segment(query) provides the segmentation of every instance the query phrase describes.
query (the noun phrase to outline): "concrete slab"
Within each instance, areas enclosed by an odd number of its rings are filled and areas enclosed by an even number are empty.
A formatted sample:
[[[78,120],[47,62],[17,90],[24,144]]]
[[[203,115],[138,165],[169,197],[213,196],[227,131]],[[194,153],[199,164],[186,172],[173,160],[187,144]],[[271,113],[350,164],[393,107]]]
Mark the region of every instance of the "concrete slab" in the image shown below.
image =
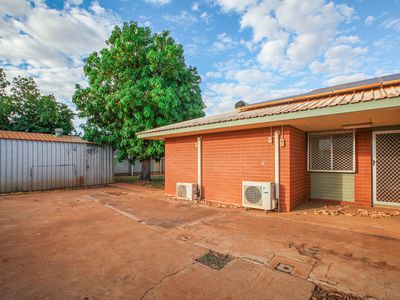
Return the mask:
[[[286,257],[278,256],[274,256],[268,264],[267,266],[272,269],[277,269],[278,265],[283,264],[291,267],[290,274],[297,277],[305,279],[308,279],[310,273],[314,265],[314,263],[308,264],[298,260],[291,259]]]
[[[45,192],[15,195],[0,195],[0,298],[140,298],[144,296],[151,298],[262,298],[277,299],[290,298],[309,299],[314,283],[332,286],[341,291],[387,299],[395,299],[399,296],[400,258],[397,251],[400,247],[400,218],[372,219],[358,217],[307,215],[300,212],[288,213],[266,213],[239,209],[205,207],[186,202],[169,200],[161,190],[138,186],[126,188],[115,187]],[[206,253],[209,249],[237,257],[219,272],[196,263],[195,259]],[[278,261],[295,264],[298,274],[289,275],[272,269]]]
[[[90,193],[89,196],[103,204],[112,204],[112,206],[129,213],[139,219],[143,221],[146,225],[158,227],[158,231],[167,231],[174,228],[183,226],[211,216],[217,214],[217,211],[194,206],[185,201],[168,201],[169,198],[163,195],[162,191],[153,188],[138,186],[134,186],[131,188],[113,188],[124,192],[117,196],[110,195],[110,191]]]
[[[344,259],[339,257],[330,257],[319,262],[314,266],[309,278],[312,282],[332,287],[341,291],[361,296],[371,296],[378,299],[398,299],[400,294],[400,286],[399,279],[400,271],[398,267],[388,266],[371,266],[365,261],[360,261],[348,259]]]
[[[171,277],[165,279],[157,286],[146,294],[146,299],[254,299],[308,299],[312,292],[314,285],[304,280],[245,261],[240,259],[236,259],[220,270],[214,270],[197,263]]]
[[[159,282],[161,278],[175,272],[191,262],[208,251],[192,244],[187,245],[168,239],[163,235],[92,201],[84,198],[81,191],[67,191],[58,199],[59,193],[52,192],[0,197],[0,299],[31,298],[90,298],[140,298],[146,290]]]

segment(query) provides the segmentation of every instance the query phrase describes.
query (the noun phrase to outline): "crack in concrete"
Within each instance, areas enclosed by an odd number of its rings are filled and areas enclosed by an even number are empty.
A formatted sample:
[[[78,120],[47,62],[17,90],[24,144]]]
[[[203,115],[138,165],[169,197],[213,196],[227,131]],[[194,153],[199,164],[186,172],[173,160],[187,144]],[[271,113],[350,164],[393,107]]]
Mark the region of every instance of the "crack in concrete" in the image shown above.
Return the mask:
[[[257,265],[263,266],[267,266],[268,265],[263,262],[254,258],[252,258],[244,256],[236,256],[235,258],[241,259],[245,261],[253,263]]]
[[[317,262],[321,260],[321,255],[332,255],[344,259],[357,261],[369,266],[387,270],[400,270],[400,266],[392,265],[382,261],[373,261],[364,257],[356,257],[351,253],[342,254],[330,249],[326,249],[318,247],[309,247],[306,243],[300,244],[296,244],[293,242],[289,242],[289,248],[296,251],[302,256],[310,257],[316,260]],[[137,217],[131,214],[117,208],[107,203],[103,203],[93,196],[85,195],[85,197],[94,201],[101,205],[113,210],[117,213],[148,227],[160,233],[169,239],[173,239],[163,232],[158,231],[156,226],[149,224]],[[223,215],[216,214],[198,219],[192,222],[188,222],[185,226],[191,226],[196,227],[200,225],[211,226],[221,229],[228,230],[232,230],[233,228],[213,222],[214,221],[223,217]],[[176,275],[193,265],[197,262],[192,262],[174,272],[164,276],[155,284],[146,290],[140,299],[144,299],[148,294],[150,292],[162,284],[166,279]],[[314,263],[308,276],[305,280],[317,285],[320,284],[333,288],[338,289],[337,282],[328,281],[321,278],[316,278],[312,275],[316,263]],[[268,263],[272,258],[266,262],[261,261],[257,259],[245,256],[234,256],[234,259],[240,259],[244,261],[262,266],[267,266]],[[202,241],[207,237],[202,237],[201,239],[192,244],[205,249],[210,249],[214,248],[198,243]],[[368,235],[377,238],[383,238],[383,236],[374,235],[362,233],[355,231],[343,230],[362,235]],[[286,221],[298,222],[298,220],[289,220],[285,218],[277,218]],[[358,293],[360,291],[349,291]],[[386,238],[391,240],[394,238]],[[287,275],[293,276],[291,273]],[[342,287],[340,290],[344,290]]]
[[[195,264],[195,262],[191,262],[193,263],[188,264],[174,272],[166,275],[161,278],[157,283],[145,291],[143,295],[140,298],[140,300],[144,299],[145,296],[151,291],[156,288],[160,285],[161,285],[164,280],[178,274],[179,273],[185,270],[191,266]]]
[[[318,261],[321,261],[321,255],[330,255],[338,257],[342,259],[354,261],[363,263],[365,265],[375,268],[388,270],[393,271],[399,271],[400,267],[396,265],[392,265],[384,261],[374,261],[368,258],[355,256],[351,252],[343,254],[331,249],[326,249],[314,246],[309,246],[305,243],[300,244],[296,244],[292,242],[289,243],[289,248],[297,251],[300,255],[310,257]]]

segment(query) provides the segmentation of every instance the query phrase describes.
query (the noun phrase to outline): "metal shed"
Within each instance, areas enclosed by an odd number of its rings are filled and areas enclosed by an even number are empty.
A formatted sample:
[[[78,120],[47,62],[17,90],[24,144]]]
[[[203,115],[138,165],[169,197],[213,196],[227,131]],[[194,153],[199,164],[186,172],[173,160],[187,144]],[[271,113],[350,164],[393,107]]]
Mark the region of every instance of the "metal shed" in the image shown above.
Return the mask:
[[[6,131],[0,131],[0,193],[43,190],[101,185],[105,185],[113,182],[113,151],[110,145],[98,145],[84,140],[79,137],[73,136],[59,136],[48,134]]]

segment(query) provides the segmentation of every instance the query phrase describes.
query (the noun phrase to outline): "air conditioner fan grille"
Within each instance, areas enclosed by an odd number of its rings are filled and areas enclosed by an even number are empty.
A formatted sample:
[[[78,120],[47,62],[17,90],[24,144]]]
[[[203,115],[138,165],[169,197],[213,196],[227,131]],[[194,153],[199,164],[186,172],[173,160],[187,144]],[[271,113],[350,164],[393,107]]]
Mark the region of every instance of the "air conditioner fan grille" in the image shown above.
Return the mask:
[[[262,195],[261,188],[256,186],[247,186],[245,190],[245,197],[246,201],[252,204],[258,204],[262,197]]]

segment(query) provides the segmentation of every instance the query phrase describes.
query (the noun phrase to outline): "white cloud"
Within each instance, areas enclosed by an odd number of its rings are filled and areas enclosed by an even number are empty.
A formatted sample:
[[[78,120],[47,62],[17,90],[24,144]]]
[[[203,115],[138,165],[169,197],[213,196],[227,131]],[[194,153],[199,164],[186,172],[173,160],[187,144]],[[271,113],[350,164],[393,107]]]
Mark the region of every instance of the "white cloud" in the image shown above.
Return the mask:
[[[104,15],[106,11],[103,7],[102,8],[98,1],[93,1],[90,6],[89,9],[89,10],[93,11],[96,15]]]
[[[82,66],[71,66],[52,68],[47,68],[30,66],[21,70],[19,67],[13,67],[7,66],[6,71],[9,79],[18,76],[33,76],[41,91],[45,94],[54,94],[58,100],[66,103],[71,104],[71,97],[74,92],[76,83],[79,83],[85,87],[87,84],[82,75]]]
[[[400,31],[400,18],[394,18],[386,20],[381,24],[385,29],[392,29],[390,30]]]
[[[75,83],[86,84],[82,71],[83,59],[90,53],[106,46],[105,42],[114,26],[120,22],[118,17],[104,8],[96,1],[91,2],[88,10],[72,5],[66,5],[62,10],[48,8],[45,3],[37,1],[32,5],[27,1],[15,1],[17,8],[12,5],[14,1],[7,2],[3,1],[0,5],[2,14],[0,18],[0,66],[4,68],[9,78],[20,75],[34,77],[43,93],[53,93],[58,99],[70,104],[70,100],[74,92]],[[76,5],[80,1],[74,1]]]
[[[198,11],[199,9],[199,3],[197,2],[193,2],[191,7],[192,11]]]
[[[140,26],[144,26],[149,27],[153,24],[152,23],[149,17],[147,16],[142,15],[140,16],[139,17],[140,21],[139,22]]]
[[[236,58],[215,66],[216,73],[222,74],[225,82],[217,82],[210,80],[206,81],[206,88],[204,96],[207,107],[207,113],[212,114],[233,109],[235,101],[242,100],[249,103],[277,98],[307,92],[310,81],[304,80],[304,76],[311,76],[319,73],[318,78],[325,78],[327,84],[332,84],[348,81],[363,79],[367,77],[363,72],[368,49],[357,45],[361,42],[360,38],[349,31],[343,31],[342,25],[349,23],[356,19],[355,12],[351,7],[330,1],[320,0],[309,1],[297,0],[276,0],[240,1],[218,0],[223,12],[236,12],[240,17],[240,26],[242,30],[251,29],[252,33],[252,39],[246,41],[242,39],[239,44],[246,47],[251,51],[258,51],[256,59]],[[227,49],[234,39],[228,40],[229,36],[220,35],[212,47],[219,51]],[[282,88],[278,83],[285,79],[286,83],[294,81],[289,88]],[[287,78],[296,73],[296,77]]]
[[[16,27],[29,35],[33,39],[49,47],[58,51],[70,53],[87,53],[104,46],[104,43],[114,24],[111,19],[107,20],[111,15],[105,14],[105,10],[97,2],[93,2],[90,7],[91,12],[78,8],[74,7],[68,10],[58,10],[46,8],[38,8],[32,9],[23,21],[15,21]]]
[[[231,79],[235,79],[238,83],[240,85],[261,85],[268,86],[270,81],[271,82],[273,77],[271,73],[254,68],[249,68],[251,69],[230,70],[226,72],[226,77]]]
[[[215,41],[212,45],[210,49],[212,51],[224,51],[235,47],[240,44],[225,32],[220,34],[217,37],[217,41]]]
[[[78,6],[82,4],[83,2],[83,0],[67,0],[66,3],[73,5],[78,5]]]
[[[223,9],[223,10],[228,12],[229,11],[235,10],[236,11],[241,11],[245,9],[249,6],[256,3],[258,1],[254,0],[218,0],[216,1]]]
[[[265,38],[274,39],[279,39],[282,35],[286,37],[287,33],[280,29],[280,26],[278,20],[269,14],[271,11],[270,3],[264,2],[258,5],[250,7],[246,12],[241,18],[240,24],[242,29],[249,27],[253,30],[253,41],[258,42]]]
[[[24,16],[31,9],[31,5],[29,2],[22,0],[3,0],[1,1],[0,2],[0,15],[2,16],[6,14],[13,16]]]
[[[185,53],[185,54],[196,55],[198,54],[199,50],[199,44],[197,43],[185,43],[184,47]]]
[[[311,71],[315,73],[343,74],[349,73],[353,73],[358,70],[358,68],[362,66],[362,62],[359,58],[364,55],[368,52],[368,48],[359,47],[353,48],[347,45],[338,45],[331,48],[325,53],[324,58],[322,62],[314,61],[310,66]]]
[[[374,50],[379,52],[383,51],[387,51],[389,52],[394,51],[398,51],[398,46],[400,43],[400,37],[398,34],[394,33],[394,34],[387,35],[385,36],[381,39],[374,41],[373,44],[375,48]]]
[[[206,77],[209,78],[222,78],[223,76],[224,75],[220,72],[218,72],[210,71],[206,73]]]
[[[258,61],[265,65],[270,65],[273,69],[279,68],[282,63],[285,59],[285,53],[286,41],[282,40],[272,40],[265,43],[264,43],[258,56]]]
[[[337,38],[336,41],[339,43],[348,43],[352,44],[359,43],[361,41],[359,37],[357,36],[351,35],[353,36],[342,36]]]
[[[351,82],[366,79],[371,77],[363,73],[353,73],[355,74],[347,75],[339,75],[329,79],[325,81],[325,84],[329,86],[337,85]]]
[[[145,0],[143,1],[149,4],[162,6],[170,3],[172,1],[170,0]]]
[[[234,105],[237,101],[242,100],[248,103],[251,103],[268,100],[279,98],[285,96],[297,94],[305,92],[305,90],[301,88],[275,89],[267,86],[263,87],[255,87],[251,85],[242,85],[235,83],[214,83],[207,85],[207,90],[204,96],[204,100],[207,106],[207,114],[214,114],[234,110]]]
[[[202,12],[200,16],[201,20],[202,20],[207,24],[209,24],[211,22],[212,16],[212,15],[206,12],[203,12],[203,14]]]
[[[249,85],[241,85],[234,83],[213,83],[207,86],[208,90],[208,94],[213,97],[211,97],[213,105],[212,106],[205,104],[212,109],[211,110],[210,113],[214,113],[222,111],[232,110],[234,107],[234,103],[240,100],[249,101],[261,101],[267,97],[267,91],[256,88]]]
[[[171,23],[174,23],[181,26],[190,26],[197,22],[198,20],[195,15],[192,14],[184,10],[178,14],[172,15],[174,14],[168,14],[163,16],[163,19]]]
[[[241,44],[246,45],[251,51],[258,43],[260,51],[257,56],[259,62],[266,67],[288,74],[295,72],[307,66],[312,62],[320,57],[332,47],[340,43],[348,44],[357,42],[355,37],[342,37],[336,28],[342,23],[351,22],[354,18],[354,9],[346,5],[322,0],[307,1],[299,0],[270,0],[252,1],[221,0],[217,1],[224,11],[234,11],[241,15],[240,24],[242,29],[250,28],[253,33],[252,42],[241,41]]]
[[[243,57],[238,59],[231,59],[225,62],[219,63],[215,65],[215,71],[206,73],[204,99],[207,106],[206,114],[213,114],[222,112],[233,109],[236,102],[242,100],[249,103],[266,100],[293,93],[298,93],[302,88],[296,87],[292,89],[274,89],[273,87],[280,78],[260,67],[258,63],[254,60],[247,60]],[[212,79],[219,79],[220,83]]]
[[[375,17],[371,16],[370,16],[366,17],[366,18],[364,22],[366,26],[367,25],[368,26],[373,24],[375,20]]]

